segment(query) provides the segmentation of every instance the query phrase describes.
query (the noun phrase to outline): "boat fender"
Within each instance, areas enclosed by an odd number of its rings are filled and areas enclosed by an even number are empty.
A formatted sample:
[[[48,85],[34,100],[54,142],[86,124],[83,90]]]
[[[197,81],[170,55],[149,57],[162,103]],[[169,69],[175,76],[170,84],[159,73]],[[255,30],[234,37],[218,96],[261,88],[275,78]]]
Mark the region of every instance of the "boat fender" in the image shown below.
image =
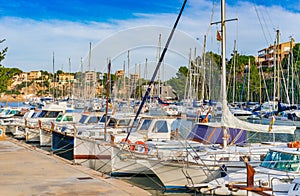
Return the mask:
[[[137,141],[133,144],[135,145],[132,145],[133,147],[134,148],[130,150],[136,151],[137,150],[137,146],[139,146],[139,145],[144,147],[144,149],[143,154],[147,154],[149,149],[146,143],[142,141]]]

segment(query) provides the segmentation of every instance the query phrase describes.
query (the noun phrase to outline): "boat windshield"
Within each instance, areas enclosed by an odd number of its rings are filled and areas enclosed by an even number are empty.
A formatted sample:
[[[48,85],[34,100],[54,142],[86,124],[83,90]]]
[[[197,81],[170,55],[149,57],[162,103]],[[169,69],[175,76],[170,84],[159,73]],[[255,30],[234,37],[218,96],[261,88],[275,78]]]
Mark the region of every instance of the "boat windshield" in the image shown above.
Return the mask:
[[[148,130],[152,122],[152,120],[146,119],[145,119],[141,125],[139,129],[140,130]]]
[[[73,122],[73,117],[69,115],[63,116],[65,115],[61,114],[57,116],[59,117],[56,118],[56,122],[63,122],[61,121],[68,122]]]
[[[56,122],[60,122],[62,119],[63,115],[61,114],[57,116],[59,117],[56,118]]]
[[[38,117],[41,118],[56,118],[58,116],[61,111],[47,111],[43,110],[39,115]]]
[[[88,117],[87,115],[82,115],[82,116],[79,121],[79,123],[84,124],[82,123],[86,123],[85,122]]]
[[[5,115],[6,115],[10,114],[11,110],[6,110]]]
[[[106,120],[106,115],[105,114],[100,118],[99,116],[100,120],[99,119],[97,120],[101,123],[105,123],[107,119],[108,122],[110,118],[110,116],[108,115]]]
[[[291,171],[294,172],[298,172],[299,170],[300,163],[300,159],[299,155],[281,152],[275,151],[269,151],[266,156],[263,162],[262,162],[260,166],[267,168],[283,171],[287,171],[287,172]]]
[[[155,125],[152,131],[154,133],[168,133],[168,129],[167,122],[163,120],[158,120],[155,124]]]
[[[99,121],[99,117],[97,116],[90,116],[87,122],[89,124],[98,123]]]
[[[118,126],[129,126],[131,121],[131,119],[120,119],[118,123]]]

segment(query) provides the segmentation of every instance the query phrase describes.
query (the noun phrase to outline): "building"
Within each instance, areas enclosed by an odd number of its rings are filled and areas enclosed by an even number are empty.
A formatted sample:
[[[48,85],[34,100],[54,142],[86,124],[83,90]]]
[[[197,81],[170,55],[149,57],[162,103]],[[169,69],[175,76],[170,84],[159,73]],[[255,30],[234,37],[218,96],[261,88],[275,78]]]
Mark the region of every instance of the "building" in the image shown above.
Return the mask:
[[[295,43],[294,39],[291,39],[291,41],[271,46],[258,51],[257,65],[259,66],[266,67],[273,67],[274,65],[281,64],[282,60],[289,55],[289,54],[291,50],[295,45]]]
[[[33,81],[31,80],[35,80],[41,77],[42,75],[41,71],[30,71],[28,74],[27,78],[29,79],[27,80]]]
[[[95,83],[96,81],[96,76],[97,78],[96,72],[92,71],[89,71],[85,72],[85,78],[84,76],[85,80],[85,83]]]
[[[173,89],[172,86],[168,85],[163,85],[159,86],[158,84],[154,84],[154,88],[153,86],[150,92],[150,97],[160,97],[166,100],[173,100],[177,98],[177,95],[175,94]],[[143,85],[142,87],[142,91],[143,95],[144,95],[148,87],[148,85]]]
[[[72,84],[74,81],[74,75],[69,73],[62,73],[58,75],[59,82],[62,83],[62,84],[71,82]]]

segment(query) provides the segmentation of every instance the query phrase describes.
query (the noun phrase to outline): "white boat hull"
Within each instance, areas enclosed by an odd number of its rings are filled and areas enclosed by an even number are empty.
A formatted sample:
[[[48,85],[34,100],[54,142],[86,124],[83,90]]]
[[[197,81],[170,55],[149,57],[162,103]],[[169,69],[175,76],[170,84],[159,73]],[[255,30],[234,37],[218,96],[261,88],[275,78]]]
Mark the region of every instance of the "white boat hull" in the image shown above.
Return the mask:
[[[40,131],[40,146],[51,146],[52,139],[52,135],[51,131],[46,130],[42,129],[38,130]]]
[[[86,167],[99,171],[103,173],[109,173],[111,170],[111,147],[109,143],[105,142],[102,140],[97,140],[90,138],[79,137],[75,137],[74,140],[74,159],[75,163],[80,164]]]
[[[138,163],[147,167],[153,171],[157,176],[163,184],[167,190],[182,189],[186,189],[187,186],[192,186],[196,184],[202,184],[210,181],[220,176],[221,174],[219,166],[205,167],[198,164],[191,164],[181,162],[177,160],[172,161],[150,160],[144,160],[138,160]]]
[[[127,175],[152,175],[154,174],[148,167],[143,164],[140,164],[134,157],[131,151],[120,150],[118,147],[112,147],[112,161],[111,166],[112,172],[111,170],[112,175],[118,176],[118,175],[122,176]]]
[[[40,142],[40,133],[39,129],[33,129],[25,128],[25,138],[26,142]]]

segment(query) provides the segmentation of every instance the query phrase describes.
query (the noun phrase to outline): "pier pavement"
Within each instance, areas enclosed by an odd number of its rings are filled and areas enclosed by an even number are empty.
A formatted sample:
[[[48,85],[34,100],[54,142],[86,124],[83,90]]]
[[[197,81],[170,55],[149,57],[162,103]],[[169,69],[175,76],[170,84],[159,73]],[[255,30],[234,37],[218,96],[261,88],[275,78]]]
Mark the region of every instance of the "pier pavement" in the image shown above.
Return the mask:
[[[62,196],[76,195],[80,196],[109,195],[123,195],[150,195],[150,193],[144,190],[120,180],[112,178],[94,170],[78,165],[74,165],[73,162],[69,161],[30,145],[21,142],[12,138],[6,137],[5,141],[0,141],[0,195],[8,195],[12,196],[17,195],[27,196],[32,195],[53,195]]]

